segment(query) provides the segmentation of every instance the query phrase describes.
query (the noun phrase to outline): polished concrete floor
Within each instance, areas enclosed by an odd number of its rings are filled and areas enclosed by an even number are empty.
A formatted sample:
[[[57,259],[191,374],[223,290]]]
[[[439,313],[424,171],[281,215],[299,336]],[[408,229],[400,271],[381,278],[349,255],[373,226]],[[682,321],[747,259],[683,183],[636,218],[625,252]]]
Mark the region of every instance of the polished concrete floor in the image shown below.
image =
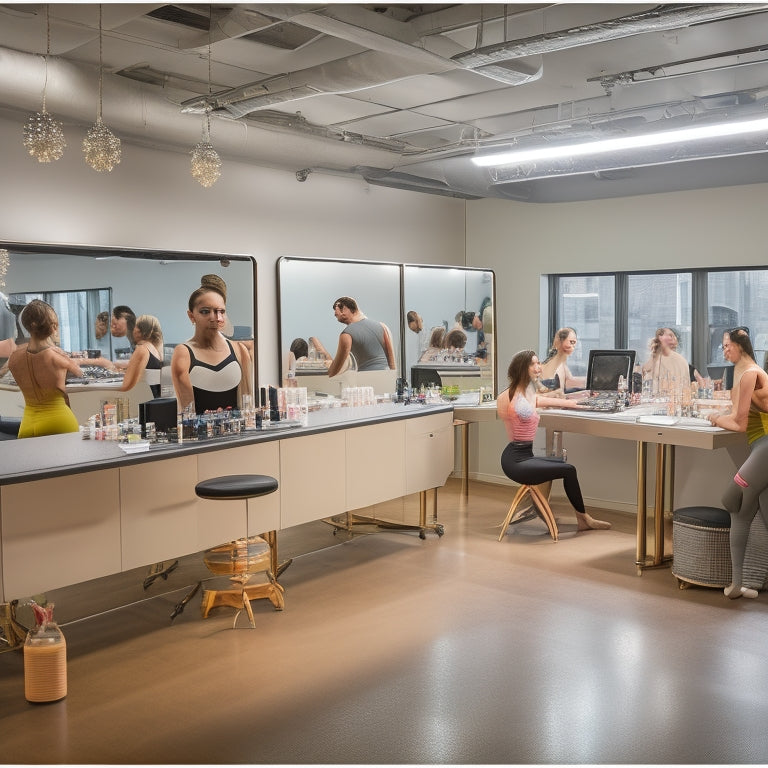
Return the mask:
[[[233,609],[219,608],[205,621],[199,617],[199,595],[172,624],[168,615],[186,589],[182,568],[145,592],[177,590],[64,627],[68,645],[68,698],[55,704],[31,705],[24,700],[22,653],[0,653],[0,748],[3,763],[461,763],[768,763],[768,596],[729,602],[718,589],[679,589],[668,567],[636,574],[633,518],[617,513],[594,513],[615,523],[612,530],[576,534],[574,517],[564,503],[553,507],[561,524],[561,541],[551,542],[541,521],[523,523],[500,543],[496,537],[511,497],[510,488],[473,483],[466,503],[453,479],[439,495],[444,537],[391,531],[336,535],[322,522],[281,534],[281,553],[298,555],[280,579],[286,590],[286,610],[277,613],[265,600],[253,602],[257,628],[251,630],[242,614],[232,630]],[[67,596],[70,613],[79,596],[76,589]]]

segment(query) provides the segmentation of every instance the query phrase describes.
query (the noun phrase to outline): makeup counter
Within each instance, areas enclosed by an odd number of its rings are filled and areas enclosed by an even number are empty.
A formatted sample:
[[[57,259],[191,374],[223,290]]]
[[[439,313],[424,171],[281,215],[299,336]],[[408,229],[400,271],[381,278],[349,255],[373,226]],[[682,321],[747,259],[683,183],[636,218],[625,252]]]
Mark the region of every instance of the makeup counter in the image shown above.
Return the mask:
[[[281,529],[365,508],[411,494],[425,494],[443,485],[454,467],[453,408],[449,403],[403,405],[389,402],[368,406],[324,408],[307,413],[305,427],[296,422],[216,438],[157,444],[136,453],[126,452],[124,444],[114,441],[85,439],[78,433],[0,442],[0,603],[194,553],[242,537]],[[279,491],[252,503],[218,502],[196,498],[195,483],[219,475],[247,473],[270,474],[279,480]],[[84,503],[83,499],[98,499],[100,503]]]

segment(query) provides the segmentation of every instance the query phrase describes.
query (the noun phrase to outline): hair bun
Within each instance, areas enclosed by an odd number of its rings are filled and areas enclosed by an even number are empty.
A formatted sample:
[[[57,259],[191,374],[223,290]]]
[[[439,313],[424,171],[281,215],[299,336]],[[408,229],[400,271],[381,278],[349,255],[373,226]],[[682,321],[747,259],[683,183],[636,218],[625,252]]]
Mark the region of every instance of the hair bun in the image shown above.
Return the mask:
[[[222,295],[226,302],[227,290],[227,286],[225,281],[219,276],[215,274],[207,274],[201,277],[201,287],[214,290]]]

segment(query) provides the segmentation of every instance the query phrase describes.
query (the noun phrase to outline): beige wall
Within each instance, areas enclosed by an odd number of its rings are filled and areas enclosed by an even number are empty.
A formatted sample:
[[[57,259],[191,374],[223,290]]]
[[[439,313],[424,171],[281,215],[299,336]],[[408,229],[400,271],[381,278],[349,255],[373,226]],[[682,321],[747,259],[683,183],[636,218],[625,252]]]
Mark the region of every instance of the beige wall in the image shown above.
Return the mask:
[[[577,203],[535,205],[497,200],[467,202],[467,265],[494,269],[497,280],[497,340],[500,387],[506,382],[506,365],[517,350],[528,347],[542,349],[548,340],[539,338],[541,272],[611,271],[617,269],[662,269],[696,267],[767,265],[765,222],[768,205],[768,184]],[[570,459],[578,464],[585,496],[632,508],[635,502],[634,445],[608,440],[602,446],[593,440],[566,436]],[[703,451],[678,450],[678,496],[681,503],[719,503],[719,498],[732,473],[733,461],[724,451],[706,455]],[[473,473],[486,479],[503,479],[498,458],[505,442],[502,426],[493,424],[473,428]]]
[[[279,357],[277,341],[276,259],[284,255],[457,265],[464,265],[464,202],[455,199],[368,186],[364,181],[314,173],[303,183],[297,182],[294,173],[251,166],[224,158],[222,176],[213,188],[203,189],[189,174],[189,154],[123,144],[123,161],[111,173],[99,174],[85,164],[80,147],[84,131],[65,125],[68,147],[60,161],[43,165],[28,156],[22,144],[23,116],[0,118],[0,240],[159,248],[250,254],[258,261],[259,374],[263,384],[279,382]]]

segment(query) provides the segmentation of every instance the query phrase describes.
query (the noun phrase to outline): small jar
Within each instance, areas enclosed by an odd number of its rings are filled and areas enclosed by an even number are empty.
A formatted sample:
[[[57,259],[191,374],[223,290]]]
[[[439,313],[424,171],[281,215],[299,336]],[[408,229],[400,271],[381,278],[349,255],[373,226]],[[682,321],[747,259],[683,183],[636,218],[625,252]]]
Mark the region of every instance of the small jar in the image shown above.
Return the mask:
[[[33,604],[37,626],[28,631],[23,650],[24,662],[25,698],[32,703],[45,703],[59,701],[67,696],[66,644],[65,638],[59,626],[52,618],[53,604],[44,607]]]

